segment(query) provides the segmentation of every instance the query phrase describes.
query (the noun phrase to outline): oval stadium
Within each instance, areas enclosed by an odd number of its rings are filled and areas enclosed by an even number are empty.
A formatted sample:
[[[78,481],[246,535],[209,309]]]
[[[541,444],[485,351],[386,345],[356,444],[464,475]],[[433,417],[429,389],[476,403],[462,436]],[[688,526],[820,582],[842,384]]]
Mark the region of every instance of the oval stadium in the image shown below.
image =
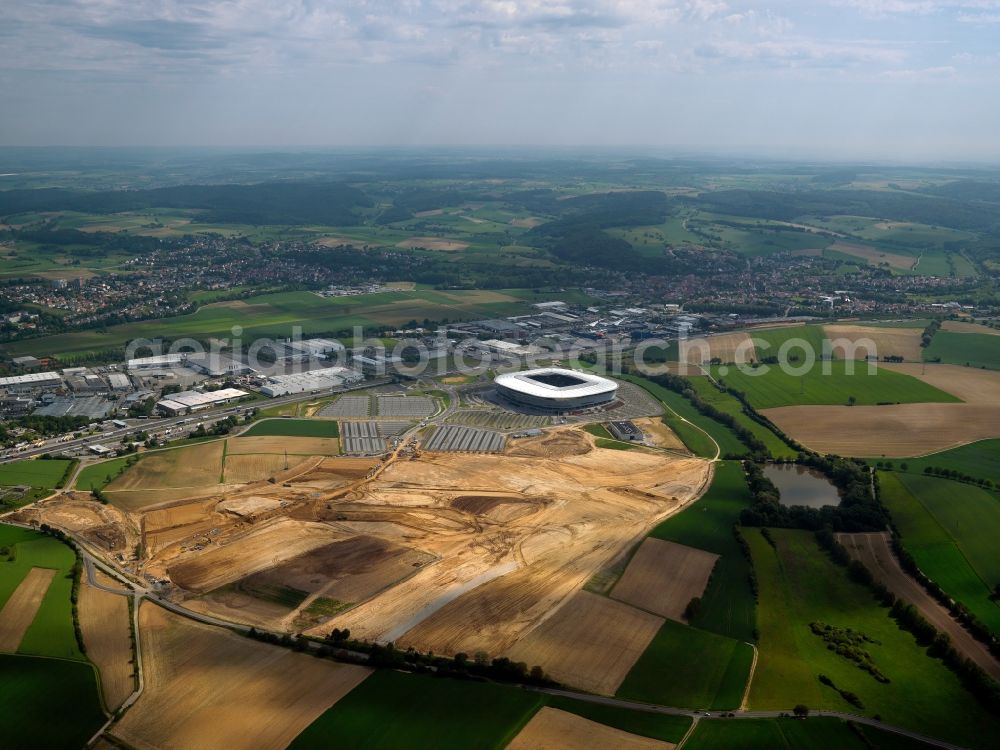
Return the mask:
[[[591,374],[562,368],[548,367],[512,373],[505,373],[496,377],[494,381],[499,394],[513,403],[534,408],[555,411],[566,411],[589,408],[609,403],[615,399],[618,386],[613,380]]]

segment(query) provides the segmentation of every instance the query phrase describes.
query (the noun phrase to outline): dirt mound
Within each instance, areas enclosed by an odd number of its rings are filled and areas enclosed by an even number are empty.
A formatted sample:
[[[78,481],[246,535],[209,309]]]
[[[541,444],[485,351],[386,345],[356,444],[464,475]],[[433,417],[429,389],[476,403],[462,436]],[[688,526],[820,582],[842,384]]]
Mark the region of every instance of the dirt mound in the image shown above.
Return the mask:
[[[554,458],[588,454],[593,448],[585,433],[574,430],[562,430],[556,432],[552,432],[537,438],[522,440],[514,444],[508,455],[515,456]]]

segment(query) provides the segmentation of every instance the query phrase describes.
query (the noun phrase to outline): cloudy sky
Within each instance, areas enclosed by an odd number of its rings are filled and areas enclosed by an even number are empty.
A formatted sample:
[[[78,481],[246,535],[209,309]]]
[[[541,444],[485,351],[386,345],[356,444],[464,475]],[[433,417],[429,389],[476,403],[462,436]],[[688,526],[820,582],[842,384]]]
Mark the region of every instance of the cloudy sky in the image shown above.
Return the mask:
[[[425,144],[654,145],[673,149],[909,160],[955,159],[1000,161],[1000,0],[481,0],[1,0],[0,7],[0,145],[418,145]]]

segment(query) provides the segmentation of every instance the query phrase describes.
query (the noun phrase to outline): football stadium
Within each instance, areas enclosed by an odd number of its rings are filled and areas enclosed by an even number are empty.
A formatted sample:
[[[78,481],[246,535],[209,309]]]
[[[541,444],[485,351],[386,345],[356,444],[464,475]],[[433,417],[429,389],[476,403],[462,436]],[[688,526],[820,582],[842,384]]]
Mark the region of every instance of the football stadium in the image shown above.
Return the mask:
[[[498,375],[494,381],[499,394],[513,403],[538,409],[563,412],[593,407],[609,403],[615,399],[618,386],[614,381],[592,374],[565,369],[549,367]]]

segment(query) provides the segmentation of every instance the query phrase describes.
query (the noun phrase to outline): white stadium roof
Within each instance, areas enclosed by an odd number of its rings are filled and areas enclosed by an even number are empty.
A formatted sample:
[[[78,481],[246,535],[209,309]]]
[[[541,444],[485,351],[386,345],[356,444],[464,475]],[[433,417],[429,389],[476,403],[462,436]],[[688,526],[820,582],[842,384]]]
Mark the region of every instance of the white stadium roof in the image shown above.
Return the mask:
[[[526,395],[557,401],[613,393],[618,387],[615,382],[606,378],[588,373],[562,368],[548,367],[518,372],[501,374],[495,378],[495,384]],[[562,385],[547,381],[557,380],[569,378],[576,382]]]

